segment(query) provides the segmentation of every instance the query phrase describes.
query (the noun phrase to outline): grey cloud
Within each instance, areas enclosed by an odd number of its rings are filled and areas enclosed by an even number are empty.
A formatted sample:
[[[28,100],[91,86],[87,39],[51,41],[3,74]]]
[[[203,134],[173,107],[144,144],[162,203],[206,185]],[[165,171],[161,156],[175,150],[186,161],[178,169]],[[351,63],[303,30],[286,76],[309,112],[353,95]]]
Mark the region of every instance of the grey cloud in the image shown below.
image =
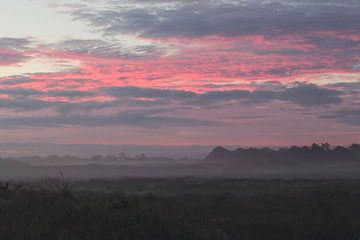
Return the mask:
[[[338,38],[329,36],[310,36],[308,39],[309,43],[310,43],[319,47],[326,48],[340,49],[344,49],[344,47],[355,50],[358,52],[360,47],[360,42],[359,40]]]
[[[251,82],[249,85],[249,87],[252,87],[258,90],[275,91],[282,91],[286,89],[286,85],[285,85],[278,81],[268,81],[264,82]]]
[[[6,66],[16,64],[27,60],[28,58],[29,60],[29,56],[23,55],[22,53],[18,53],[14,52],[14,53],[1,52],[1,48],[0,51],[0,66]]]
[[[251,95],[249,99],[245,101],[248,103],[265,103],[270,101],[276,99],[276,92],[265,90],[256,90],[252,92],[251,91]]]
[[[254,53],[256,53],[258,55],[269,55],[273,54],[278,55],[301,55],[308,54],[308,52],[304,50],[292,49],[281,49],[275,50],[271,49],[269,50],[255,50]]]
[[[38,96],[45,97],[63,97],[72,99],[84,97],[96,96],[98,94],[95,92],[82,91],[72,90],[63,90],[43,91],[39,91],[34,89],[20,88],[13,88],[9,89],[0,89],[0,94],[6,94],[11,98],[6,98],[0,99],[0,108],[12,109],[19,112],[26,111],[30,111],[46,109],[51,108],[60,112],[70,112],[74,110],[85,109],[93,109],[110,106],[109,103],[94,102],[84,103],[75,103],[59,101],[49,101],[37,99]]]
[[[342,82],[338,83],[330,84],[327,86],[339,88],[350,91],[358,91],[356,90],[360,91],[360,81],[356,82]]]
[[[0,99],[0,108],[2,108],[14,110],[19,112],[28,111],[40,110],[52,107],[54,106],[54,103],[40,100],[23,98],[18,99],[16,98],[14,99]]]
[[[143,88],[130,86],[124,87],[112,87],[101,89],[95,91],[63,90],[40,91],[32,89],[17,88],[5,89],[0,89],[0,94],[8,94],[10,98],[0,100],[1,107],[21,111],[27,111],[50,108],[62,113],[67,114],[76,110],[87,111],[104,108],[125,106],[132,107],[151,107],[167,105],[174,103],[185,106],[190,106],[194,105],[204,107],[217,106],[229,103],[250,104],[268,103],[275,100],[282,101],[298,105],[307,107],[331,104],[336,104],[342,102],[342,91],[334,90],[320,87],[314,84],[297,83],[290,87],[281,86],[273,87],[274,83],[268,83],[271,85],[268,90],[263,86],[257,91],[240,90],[211,91],[203,93],[198,93],[190,91],[165,89]],[[102,102],[93,101],[79,102],[49,101],[37,99],[39,97],[63,97],[73,99],[85,97],[101,96],[99,95],[113,97],[113,100]]]
[[[146,108],[152,108],[162,106],[166,106],[169,102],[163,100],[149,101],[137,99],[127,99],[121,98],[116,100],[100,102],[96,101],[76,102],[51,102],[53,103],[51,107],[56,111],[62,114],[70,114],[76,111],[89,112],[93,110],[100,109],[125,107],[128,108],[139,108],[137,107]]]
[[[144,107],[159,106],[165,102],[160,100],[154,101],[148,101],[137,99],[121,99],[117,100],[100,102],[96,101],[76,102],[70,102],[57,100],[53,101],[49,101],[37,99],[37,97],[63,97],[73,99],[84,97],[98,96],[96,91],[92,92],[71,90],[56,90],[44,92],[31,89],[15,88],[13,89],[0,89],[0,94],[7,94],[11,98],[6,98],[0,99],[0,108],[11,109],[18,112],[39,110],[46,109],[52,109],[62,114],[68,114],[78,110],[87,112],[96,109],[125,106],[130,107]]]
[[[240,85],[235,83],[234,84],[232,83],[227,83],[225,84],[205,84],[201,86],[201,87],[213,89],[220,89],[226,87],[236,87]]]
[[[287,66],[288,67],[282,67],[272,68],[266,71],[266,73],[270,74],[271,75],[281,76],[285,76],[293,72],[294,72],[295,69],[291,69],[291,68]]]
[[[27,48],[27,47],[31,42],[30,40],[23,38],[0,38],[0,49],[18,50],[23,50]]]
[[[31,111],[48,109],[52,109],[59,113],[67,115],[72,113],[75,111],[79,111],[88,112],[92,110],[99,109],[111,108],[116,107],[156,107],[167,103],[159,101],[151,102],[153,101],[129,100],[119,100],[104,102],[91,101],[83,102],[74,102],[54,101],[50,101],[34,99],[24,98],[17,98],[13,99],[0,99],[0,108],[9,109],[13,110],[17,112],[26,112]]]
[[[26,117],[4,118],[0,118],[0,125],[2,128],[13,127],[60,127],[77,125],[94,127],[99,126],[126,125],[147,128],[159,128],[165,126],[185,126],[189,127],[194,126],[206,126],[215,124],[214,122],[195,119],[158,115],[156,112],[152,113],[148,111],[124,111],[113,115],[101,116],[69,115],[65,115],[36,117]]]
[[[132,97],[137,98],[135,97],[152,98],[163,98],[176,100],[177,99],[186,99],[191,98],[196,96],[196,94],[192,92],[188,91],[174,90],[164,89],[146,88],[134,87],[130,86],[128,87],[112,87],[104,89],[105,92],[113,96],[120,97]]]
[[[4,66],[16,64],[25,61],[31,57],[21,52],[21,51],[26,49],[28,44],[30,44],[30,41],[26,39],[20,38],[0,38],[0,66],[2,65]]]
[[[53,116],[42,116],[26,117],[22,116],[10,118],[0,118],[0,127],[22,126],[41,127],[57,127],[69,125],[97,126],[106,125],[127,125],[151,128],[166,126],[199,126],[215,124],[214,122],[198,119],[178,117],[179,111],[187,111],[193,106],[222,108],[230,104],[264,104],[276,100],[306,107],[310,107],[328,104],[336,104],[342,101],[341,92],[320,87],[313,84],[297,83],[291,87],[275,88],[271,87],[267,90],[257,90],[253,91],[241,90],[213,91],[202,93],[178,90],[129,87],[115,87],[100,89],[91,93],[80,91],[49,91],[45,92],[29,89],[0,89],[0,94],[8,94],[12,97],[5,99],[0,99],[0,108],[10,109],[19,113],[50,109],[59,115]],[[70,102],[57,100],[53,101],[39,100],[37,96],[73,97],[94,96],[98,94],[112,96],[113,100],[102,102],[95,101],[77,102]],[[358,117],[358,112],[349,112],[346,119],[340,119],[341,114],[325,116],[336,120],[356,124]],[[93,115],[93,110],[101,110],[110,114],[105,116],[99,115]],[[157,109],[161,106],[165,109]],[[129,110],[131,109],[143,109],[141,110]],[[119,108],[124,110],[119,112]]]
[[[23,76],[14,76],[6,80],[2,80],[0,83],[2,85],[8,85],[8,86],[21,84],[23,83],[27,83],[35,81],[33,80]]]
[[[314,84],[297,83],[293,86],[288,88],[284,87],[277,90],[257,90],[253,91],[241,90],[213,91],[202,93],[197,93],[188,91],[184,91],[164,89],[140,88],[136,87],[115,87],[104,89],[107,93],[115,97],[122,98],[127,97],[142,98],[159,98],[170,101],[174,101],[186,104],[192,104],[204,106],[232,101],[237,101],[240,103],[265,103],[275,100],[279,100],[303,106],[312,106],[341,103],[342,99],[341,96],[343,92],[325,88],[321,88]]]
[[[320,70],[327,70],[332,67],[340,67],[338,66],[333,66],[327,63],[323,63],[319,61],[309,65],[305,64],[299,63],[296,65],[289,65],[282,67],[277,67],[268,69],[266,72],[268,74],[279,77],[284,77],[293,75],[297,73],[301,73],[304,71],[308,71],[315,70],[319,71]],[[324,55],[319,54],[317,57],[325,56],[326,54],[325,52]],[[350,60],[350,58],[347,59]]]
[[[314,84],[298,84],[294,87],[292,87],[278,93],[277,94],[277,99],[291,102],[300,105],[309,106],[329,104],[334,104],[342,102],[341,96],[342,92],[337,90],[333,90],[319,87]]]
[[[360,126],[360,109],[346,109],[342,110],[334,111],[328,114],[320,116],[322,117],[320,118],[331,119],[336,120],[336,121],[344,123],[349,125]]]
[[[112,43],[108,42],[98,39],[71,39],[48,45],[50,47],[56,49],[75,53],[83,55],[102,57],[111,58],[133,58],[142,57],[157,56],[161,54],[163,50],[159,46],[151,45],[141,45],[133,47],[126,46],[126,47],[119,43]]]
[[[0,89],[0,94],[6,94],[13,97],[27,97],[35,95],[41,96],[58,97],[77,98],[82,97],[95,96],[98,94],[95,92],[86,91],[74,90],[59,90],[41,91],[29,88],[7,88],[5,89]]]
[[[55,97],[62,97],[73,98],[88,97],[95,96],[98,94],[95,92],[88,91],[72,90],[51,90],[53,91],[42,92],[43,95]]]
[[[25,96],[23,97],[34,95],[38,95],[42,93],[43,92],[34,89],[24,88],[10,88],[8,89],[0,89],[0,94],[4,94],[14,96]]]
[[[215,91],[207,92],[203,94],[198,94],[198,98],[203,101],[229,101],[238,99],[242,99],[246,98],[250,96],[250,92],[249,91],[241,90],[229,90],[227,91]]]
[[[307,1],[301,2],[288,0],[286,1],[259,2],[249,1],[221,1],[217,2],[211,1],[186,1],[167,7],[156,5],[152,7],[140,8],[135,2],[132,7],[121,7],[120,3],[105,10],[96,10],[85,8],[72,12],[75,18],[87,21],[93,26],[99,28],[106,34],[119,34],[128,33],[151,37],[170,37],[174,36],[197,37],[215,35],[233,36],[262,34],[270,36],[282,34],[300,34],[323,31],[349,31],[356,32],[360,30],[360,24],[358,20],[360,15],[358,2],[346,0],[340,4],[336,1]]]

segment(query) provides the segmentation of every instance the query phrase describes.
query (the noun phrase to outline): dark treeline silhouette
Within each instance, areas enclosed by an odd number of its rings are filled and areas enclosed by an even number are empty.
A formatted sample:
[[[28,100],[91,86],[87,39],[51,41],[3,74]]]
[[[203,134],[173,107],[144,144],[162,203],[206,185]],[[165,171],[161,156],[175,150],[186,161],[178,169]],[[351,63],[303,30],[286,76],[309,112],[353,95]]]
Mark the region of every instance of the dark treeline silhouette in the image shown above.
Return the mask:
[[[151,157],[147,156],[144,154],[137,154],[133,156],[128,155],[122,152],[116,155],[109,154],[111,155],[94,155],[89,158],[82,158],[74,156],[68,155],[59,156],[57,155],[50,155],[45,157],[37,156],[29,156],[14,158],[21,160],[25,162],[33,160],[39,160],[58,161],[60,162],[64,160],[73,160],[74,162],[79,161],[84,161],[103,162],[122,161],[126,161],[145,160],[143,161],[152,160],[175,160],[171,158],[161,157]]]
[[[126,160],[173,160],[172,158],[158,157],[149,157],[142,153],[141,154],[137,154],[134,156],[127,155],[126,153],[122,152],[116,155],[108,155],[104,156],[100,155],[95,155],[90,158],[91,160],[102,161],[109,161]]]
[[[294,160],[360,160],[360,144],[353,144],[348,147],[341,146],[337,146],[333,147],[326,143],[318,144],[314,143],[310,146],[293,146],[286,148],[275,149],[267,148],[238,148],[232,151],[219,146],[213,149],[211,153],[207,155],[206,160]]]
[[[0,157],[0,166],[3,167],[25,167],[29,166],[28,164],[20,161],[18,161],[11,159],[4,158]]]

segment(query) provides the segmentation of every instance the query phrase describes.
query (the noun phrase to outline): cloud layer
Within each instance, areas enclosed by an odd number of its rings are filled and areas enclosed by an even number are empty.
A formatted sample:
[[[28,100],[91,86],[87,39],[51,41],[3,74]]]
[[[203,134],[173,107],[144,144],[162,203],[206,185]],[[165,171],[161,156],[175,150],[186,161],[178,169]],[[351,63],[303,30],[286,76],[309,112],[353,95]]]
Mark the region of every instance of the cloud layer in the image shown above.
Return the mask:
[[[336,1],[294,1],[289,0],[285,1],[180,1],[175,3],[171,1],[166,1],[156,4],[143,6],[136,1],[129,7],[125,7],[119,2],[106,10],[96,10],[83,7],[72,13],[75,18],[87,21],[93,26],[99,28],[106,34],[121,34],[126,33],[137,34],[144,37],[200,37],[212,35],[231,36],[256,35],[260,34],[272,37],[284,35],[303,34],[315,32],[338,31],[344,32],[348,31],[355,32],[360,29],[360,24],[357,20],[359,16],[359,3],[347,0],[340,3]]]
[[[89,128],[97,142],[107,141],[108,136],[115,136],[108,142],[118,142],[114,129],[121,129],[121,134],[136,138],[131,142],[151,143],[147,134],[159,139],[159,143],[204,144],[219,141],[233,143],[241,141],[255,143],[262,140],[270,145],[279,142],[334,139],[345,142],[359,135],[360,73],[360,2],[353,0],[337,1],[333,0],[311,1],[280,0],[260,1],[205,0],[189,1],[167,0],[156,1],[140,0],[108,0],[104,1],[66,0],[56,4],[47,0],[36,0],[29,3],[49,14],[48,22],[38,22],[36,32],[43,27],[58,29],[57,37],[41,38],[25,36],[14,28],[13,36],[0,36],[0,133],[12,128],[8,136],[43,135],[54,133],[62,135],[71,127],[67,137],[79,142],[84,128]],[[40,128],[47,131],[33,132]]]
[[[183,112],[192,111],[193,107],[199,107],[198,111],[208,108],[220,109],[230,105],[255,106],[261,104],[268,104],[274,101],[282,102],[304,107],[314,107],[341,103],[344,92],[320,87],[313,84],[297,83],[290,87],[283,86],[276,90],[234,90],[212,91],[200,93],[190,91],[133,87],[135,86],[101,88],[95,91],[60,90],[42,91],[32,89],[16,88],[0,89],[0,93],[3,97],[0,101],[2,109],[24,114],[16,117],[8,117],[0,118],[0,127],[21,126],[32,126],[41,127],[75,125],[95,126],[116,125],[133,125],[147,128],[172,126],[193,126],[206,125],[216,123],[215,119],[203,119],[200,114],[199,119],[191,118],[177,118],[178,109]]]

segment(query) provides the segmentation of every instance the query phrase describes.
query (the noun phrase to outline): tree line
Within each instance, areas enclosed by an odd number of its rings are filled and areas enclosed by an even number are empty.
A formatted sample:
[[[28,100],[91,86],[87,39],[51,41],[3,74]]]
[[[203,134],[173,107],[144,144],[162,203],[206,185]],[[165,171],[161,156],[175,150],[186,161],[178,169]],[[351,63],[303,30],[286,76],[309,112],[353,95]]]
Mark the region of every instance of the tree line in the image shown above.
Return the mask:
[[[255,159],[287,159],[310,160],[360,160],[360,144],[352,144],[349,146],[332,146],[328,143],[322,143],[320,144],[314,143],[310,146],[296,146],[286,147],[275,149],[266,147],[262,148],[256,148],[252,147],[248,148],[238,148],[234,150],[228,150],[223,147],[219,146],[213,149],[206,157],[207,160],[223,160],[230,159],[228,160]]]

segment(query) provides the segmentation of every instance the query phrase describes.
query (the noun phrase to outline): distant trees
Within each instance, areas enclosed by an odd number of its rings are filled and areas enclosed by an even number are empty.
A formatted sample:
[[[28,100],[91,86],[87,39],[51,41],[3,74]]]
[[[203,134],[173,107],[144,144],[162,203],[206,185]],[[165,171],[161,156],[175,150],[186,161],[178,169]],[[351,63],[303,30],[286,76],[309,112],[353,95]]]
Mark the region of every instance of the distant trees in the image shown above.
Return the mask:
[[[133,156],[130,156],[126,154],[123,152],[120,153],[116,155],[108,155],[104,156],[100,155],[95,155],[90,158],[90,160],[97,161],[108,161],[131,160],[129,161],[138,160],[172,160],[174,159],[159,157],[149,157],[142,153],[141,154],[137,154]]]
[[[99,155],[95,155],[91,157],[90,160],[99,161],[103,160],[103,156]]]
[[[360,144],[353,144],[350,146],[350,150],[356,152],[360,152]]]
[[[244,159],[248,160],[265,159],[287,159],[310,160],[360,160],[360,144],[353,144],[349,147],[339,146],[332,147],[329,143],[322,143],[320,144],[314,143],[310,146],[293,146],[286,148],[281,148],[277,150],[268,148],[239,148],[235,150],[231,151],[219,146],[213,149],[213,151],[205,158],[208,160],[228,160],[226,159],[235,160],[239,160]]]

